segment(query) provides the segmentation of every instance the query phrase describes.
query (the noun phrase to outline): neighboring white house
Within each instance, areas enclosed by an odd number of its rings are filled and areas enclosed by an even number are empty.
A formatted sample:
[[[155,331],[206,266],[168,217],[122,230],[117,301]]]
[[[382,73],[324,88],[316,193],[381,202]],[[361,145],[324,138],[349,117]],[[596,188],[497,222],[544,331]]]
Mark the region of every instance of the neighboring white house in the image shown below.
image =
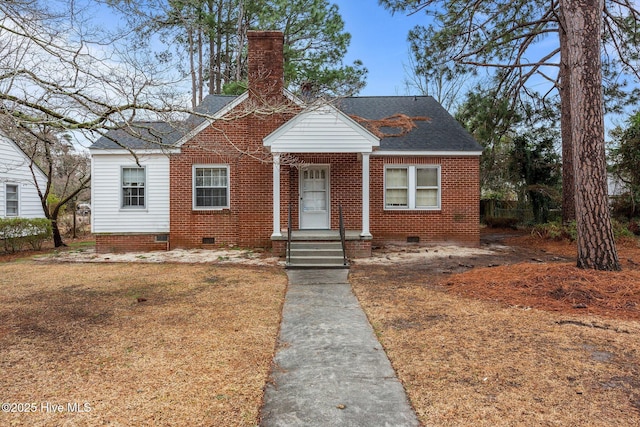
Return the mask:
[[[27,218],[44,218],[45,216],[30,167],[30,159],[14,141],[0,130],[0,218],[22,217]],[[47,180],[45,175],[38,167],[34,168],[39,187],[44,189]]]

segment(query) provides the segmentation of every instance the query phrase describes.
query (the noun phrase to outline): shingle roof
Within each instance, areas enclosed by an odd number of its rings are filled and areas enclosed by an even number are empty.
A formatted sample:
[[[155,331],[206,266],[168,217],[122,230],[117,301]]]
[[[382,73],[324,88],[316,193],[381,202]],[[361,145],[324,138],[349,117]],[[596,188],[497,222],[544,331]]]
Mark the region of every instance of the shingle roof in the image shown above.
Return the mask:
[[[162,122],[137,122],[132,125],[121,129],[112,130],[108,131],[106,135],[100,137],[96,142],[92,144],[91,148],[104,149],[116,149],[120,148],[139,149],[153,149],[163,147],[170,147],[184,135],[184,130],[175,127],[168,123]]]
[[[380,138],[380,151],[436,151],[479,152],[483,149],[474,139],[435,99],[429,96],[374,96],[372,97],[349,97],[339,100],[336,106],[349,116],[356,116],[371,120],[378,120],[387,118],[397,114],[402,114],[412,118],[429,117],[428,121],[414,120],[415,128],[401,136],[392,136]],[[110,131],[94,143],[91,148],[110,149],[125,147],[132,149],[158,148],[160,144],[165,147],[170,147],[177,143],[186,133],[201,124],[206,119],[196,114],[179,124],[171,124],[163,122],[138,122],[133,127]],[[196,109],[196,113],[215,114],[236,98],[235,96],[208,95]],[[397,133],[399,129],[389,128],[379,128],[383,133],[390,134]],[[114,140],[118,141],[121,145],[116,144]]]
[[[192,114],[183,122],[170,123],[157,121],[153,122],[136,122],[130,126],[108,131],[106,135],[99,138],[91,147],[99,149],[116,149],[120,148],[141,149],[168,148],[173,146],[185,135],[204,121],[206,117],[196,114]],[[195,113],[212,115],[219,111],[236,98],[236,96],[211,95],[204,98],[201,104],[195,109]]]
[[[402,114],[412,118],[428,117],[429,121],[413,120],[416,127],[404,135],[381,138],[379,151],[446,151],[477,152],[482,151],[482,147],[474,139],[432,96],[373,96],[371,97],[348,97],[339,101],[337,107],[349,116],[357,116],[372,120],[378,120],[390,117],[397,114]],[[389,134],[398,133],[398,129],[382,128],[383,133]]]

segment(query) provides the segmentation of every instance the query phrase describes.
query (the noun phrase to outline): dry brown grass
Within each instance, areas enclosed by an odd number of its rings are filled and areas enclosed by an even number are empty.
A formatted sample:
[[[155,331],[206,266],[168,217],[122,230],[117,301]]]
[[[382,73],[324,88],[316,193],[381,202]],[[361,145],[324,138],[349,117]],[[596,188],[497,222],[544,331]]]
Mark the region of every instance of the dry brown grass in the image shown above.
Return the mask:
[[[640,426],[640,325],[635,314],[640,291],[640,272],[627,263],[623,273],[583,272],[568,264],[521,263],[491,268],[477,268],[461,274],[441,275],[425,266],[357,266],[352,270],[351,281],[358,297],[388,354],[422,423],[428,426],[511,425],[570,426]],[[587,308],[576,308],[576,297],[586,290],[593,297],[586,301]],[[632,247],[620,251],[626,259],[640,260],[640,251]],[[628,301],[625,311],[615,304],[620,301]],[[554,251],[554,245],[546,245],[545,251]]]
[[[171,426],[253,425],[256,421],[275,346],[287,278],[281,269],[253,267],[228,267],[179,264],[43,264],[13,262],[0,264],[0,386],[2,402],[35,403],[35,413],[0,413],[0,425],[122,425]],[[66,403],[88,404],[91,410],[86,413],[68,413]],[[46,413],[44,402],[64,405],[62,414]]]

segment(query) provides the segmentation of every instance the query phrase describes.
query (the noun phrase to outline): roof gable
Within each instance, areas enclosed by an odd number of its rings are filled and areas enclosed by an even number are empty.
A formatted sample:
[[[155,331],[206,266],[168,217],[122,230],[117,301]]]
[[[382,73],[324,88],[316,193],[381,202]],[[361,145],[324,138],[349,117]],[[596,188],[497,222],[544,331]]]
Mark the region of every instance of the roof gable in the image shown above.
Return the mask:
[[[269,147],[272,152],[287,153],[336,153],[345,152],[370,153],[374,147],[379,146],[379,138],[374,135],[338,109],[330,105],[325,105],[318,107],[314,107],[300,113],[269,135],[263,139],[264,146]]]
[[[3,131],[0,129],[0,143],[6,143],[6,146],[11,148],[20,157],[24,159],[24,163],[10,165],[3,156],[0,156],[0,172],[10,171],[12,167],[23,167],[29,168],[32,162],[32,160],[16,142]],[[33,161],[34,171],[38,180],[42,180],[46,182],[47,178],[43,170]]]

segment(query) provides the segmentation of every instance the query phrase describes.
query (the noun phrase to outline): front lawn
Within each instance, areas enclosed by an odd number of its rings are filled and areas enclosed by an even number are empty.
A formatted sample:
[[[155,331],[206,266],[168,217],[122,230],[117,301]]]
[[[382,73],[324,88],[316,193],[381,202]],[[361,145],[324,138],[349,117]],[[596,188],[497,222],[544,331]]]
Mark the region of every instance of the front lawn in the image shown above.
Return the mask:
[[[3,404],[0,425],[48,426],[53,425],[141,425],[192,426],[255,425],[274,352],[286,284],[286,276],[280,268],[264,267],[175,264],[74,264],[24,261],[0,263],[0,397]]]
[[[444,258],[407,264],[380,266],[363,264],[354,266],[350,279],[359,300],[376,331],[422,423],[428,426],[640,426],[640,251],[635,243],[620,249],[624,272],[579,271],[566,257],[575,254],[575,246],[565,243],[555,245],[526,239],[513,240],[497,255]]]

